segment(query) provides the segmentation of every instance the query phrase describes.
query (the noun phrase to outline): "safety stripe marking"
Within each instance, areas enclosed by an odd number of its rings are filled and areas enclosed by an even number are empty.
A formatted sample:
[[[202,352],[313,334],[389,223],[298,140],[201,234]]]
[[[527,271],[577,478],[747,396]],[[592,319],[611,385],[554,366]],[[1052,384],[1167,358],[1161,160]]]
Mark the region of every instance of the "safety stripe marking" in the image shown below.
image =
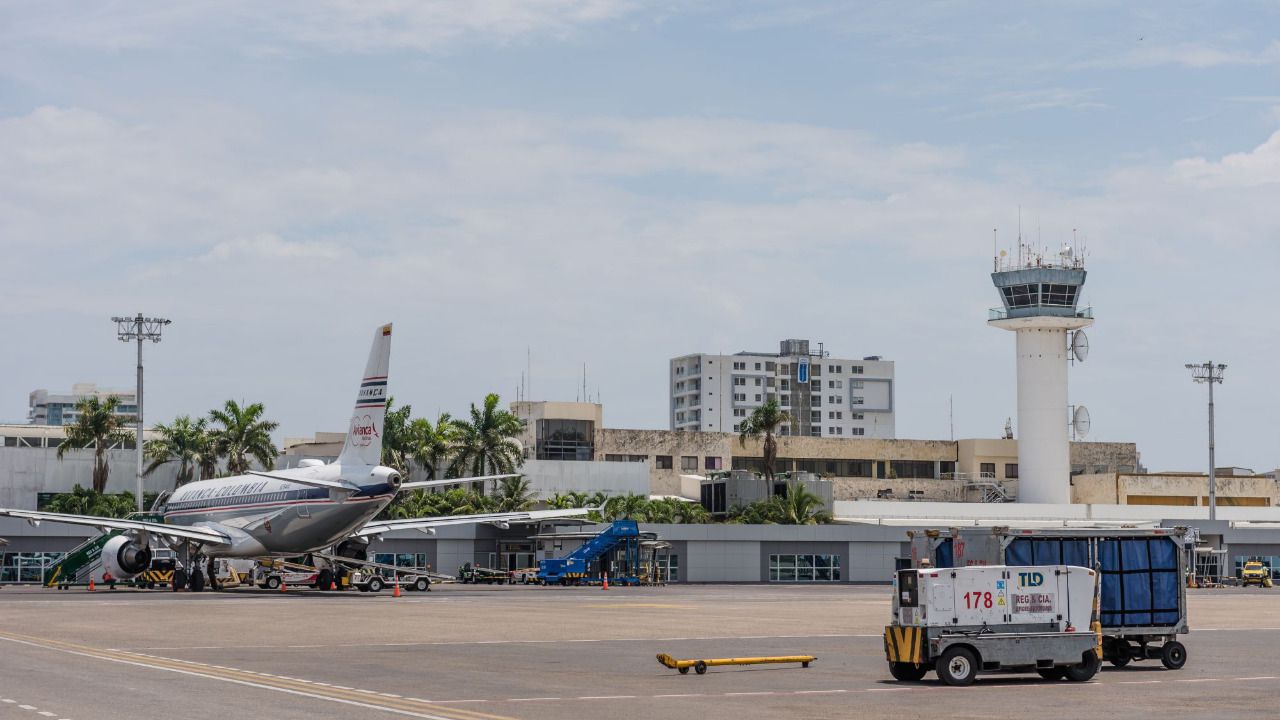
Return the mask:
[[[232,669],[218,673],[209,665],[196,662],[141,654],[110,651],[43,638],[0,632],[0,640],[90,658],[155,670],[159,670],[332,702],[429,720],[511,720],[505,717],[466,710],[438,707],[423,703],[415,703],[403,700],[380,700],[375,692],[360,690],[341,692],[336,687],[324,694],[308,690],[304,687],[291,687],[281,684],[284,680],[266,674]]]

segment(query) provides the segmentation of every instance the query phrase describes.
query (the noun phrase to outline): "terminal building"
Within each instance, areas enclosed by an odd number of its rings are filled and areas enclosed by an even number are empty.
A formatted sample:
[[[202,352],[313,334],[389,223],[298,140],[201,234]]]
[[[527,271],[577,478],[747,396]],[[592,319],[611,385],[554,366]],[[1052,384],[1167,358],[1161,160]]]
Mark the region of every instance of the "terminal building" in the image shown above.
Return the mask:
[[[895,438],[894,363],[879,356],[840,359],[831,357],[820,343],[815,351],[807,339],[781,340],[778,353],[744,351],[732,355],[690,354],[669,360],[670,424],[671,430],[735,433],[753,410],[769,400],[776,400],[793,421],[781,428],[782,436]]]
[[[68,393],[53,393],[46,389],[38,389],[31,392],[29,396],[28,420],[31,424],[42,425],[70,425],[75,423],[78,417],[77,404],[85,398],[94,397],[104,400],[109,397],[117,397],[119,401],[115,414],[120,417],[130,417],[137,414],[137,397],[135,391],[101,389],[92,383],[76,383]]]

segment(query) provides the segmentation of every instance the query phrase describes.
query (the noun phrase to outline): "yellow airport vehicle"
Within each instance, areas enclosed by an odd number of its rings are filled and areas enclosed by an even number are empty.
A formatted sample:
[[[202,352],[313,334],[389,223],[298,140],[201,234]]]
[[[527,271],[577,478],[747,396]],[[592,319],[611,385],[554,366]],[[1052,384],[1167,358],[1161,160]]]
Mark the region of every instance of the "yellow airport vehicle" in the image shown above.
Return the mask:
[[[1260,561],[1247,561],[1242,568],[1241,577],[1241,584],[1245,586],[1256,584],[1260,587],[1272,587],[1271,570]]]
[[[733,665],[773,664],[782,663],[798,663],[807,668],[817,657],[809,655],[733,658],[699,659],[676,659],[665,653],[658,653],[657,660],[664,666],[677,670],[682,674],[687,674],[692,667],[698,675],[705,674],[708,667],[714,666]]]

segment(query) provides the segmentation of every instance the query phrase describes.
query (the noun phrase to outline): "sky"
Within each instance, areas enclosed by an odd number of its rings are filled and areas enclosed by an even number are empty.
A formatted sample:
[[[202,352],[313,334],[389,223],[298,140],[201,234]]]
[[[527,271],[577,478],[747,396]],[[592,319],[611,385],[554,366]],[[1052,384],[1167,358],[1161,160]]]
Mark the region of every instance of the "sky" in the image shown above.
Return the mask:
[[[491,391],[513,400],[527,366],[529,399],[578,400],[586,376],[610,427],[667,428],[669,357],[775,347],[782,337],[820,341],[837,357],[883,356],[896,362],[897,437],[935,439],[954,437],[996,437],[1016,411],[1014,336],[986,325],[986,309],[1000,303],[989,278],[994,246],[1015,247],[1020,218],[1024,241],[1052,250],[1071,242],[1088,257],[1084,301],[1095,309],[1089,360],[1070,368],[1070,402],[1090,408],[1093,440],[1134,442],[1150,470],[1201,470],[1207,465],[1206,387],[1193,384],[1185,362],[1226,362],[1225,383],[1216,388],[1218,464],[1269,470],[1280,466],[1276,268],[1280,268],[1280,2],[827,2],[568,0],[231,0],[161,3],[0,0],[0,322],[0,420],[24,422],[29,391],[87,382],[132,388],[135,348],[117,341],[110,316],[141,313],[173,319],[161,343],[145,347],[148,421],[202,413],[228,399],[264,403],[282,438],[343,429],[374,327],[394,321],[391,393],[419,415],[461,414]]]

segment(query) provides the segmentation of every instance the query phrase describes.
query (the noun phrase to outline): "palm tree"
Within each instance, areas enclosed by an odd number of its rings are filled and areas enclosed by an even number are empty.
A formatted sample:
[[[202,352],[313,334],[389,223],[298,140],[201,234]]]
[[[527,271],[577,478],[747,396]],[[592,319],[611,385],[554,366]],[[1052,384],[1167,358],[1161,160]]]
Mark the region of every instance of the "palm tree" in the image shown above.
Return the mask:
[[[481,409],[472,404],[470,409],[471,421],[453,420],[456,431],[454,459],[449,472],[456,478],[468,473],[473,476],[514,472],[523,462],[518,439],[524,428],[524,422],[509,411],[498,409],[499,396],[493,392],[486,396]]]
[[[495,507],[495,512],[514,512],[526,510],[536,501],[536,493],[532,492],[531,485],[528,479],[522,476],[511,478],[503,478],[499,481],[496,493],[491,497]]]
[[[824,504],[823,499],[799,482],[787,483],[787,490],[785,496],[774,496],[773,500],[776,504],[777,520],[780,524],[803,525],[810,525],[829,522],[831,518],[830,513],[821,509]]]
[[[135,511],[135,495],[128,491],[117,494],[105,494],[86,489],[76,483],[71,493],[61,493],[53,497],[44,509],[52,512],[110,518],[124,518]]]
[[[562,494],[557,492],[548,502],[549,509],[573,509],[589,507],[594,507],[590,503],[591,497],[587,493],[581,492],[571,492]]]
[[[630,493],[623,496],[615,496],[608,499],[604,504],[603,520],[610,522],[620,519],[634,519],[640,521],[645,520],[650,502],[645,496]]]
[[[210,435],[207,431],[207,420],[203,418],[194,421],[187,415],[178,416],[170,425],[158,424],[154,427],[161,437],[146,442],[144,449],[145,455],[151,461],[143,475],[149,475],[162,465],[171,462],[180,462],[175,488],[195,479],[198,471],[201,478],[211,477],[212,473],[205,474],[206,470],[216,463],[216,455]]]
[[[233,400],[228,400],[222,409],[209,411],[210,420],[222,426],[210,431],[218,457],[226,458],[227,472],[232,475],[243,475],[250,469],[250,458],[256,460],[263,468],[271,469],[278,452],[271,440],[270,433],[278,427],[278,423],[261,419],[264,412],[264,406],[259,402],[242,407]]]
[[[748,439],[755,439],[763,437],[763,466],[765,479],[771,482],[774,477],[774,466],[777,454],[776,432],[779,426],[792,422],[791,416],[780,408],[776,400],[770,399],[754,410],[740,426],[739,443],[745,448]]]
[[[427,479],[436,479],[452,453],[457,432],[457,428],[448,412],[440,414],[434,425],[429,419],[423,418],[413,419],[408,428],[408,449],[414,461],[423,468]]]
[[[114,395],[103,399],[96,396],[82,398],[77,402],[76,409],[78,414],[75,424],[66,426],[65,439],[58,448],[57,457],[60,461],[68,449],[82,449],[90,446],[94,447],[94,465],[92,475],[93,492],[104,493],[108,481],[109,469],[106,452],[110,445],[127,441],[131,438],[123,429],[131,419],[115,415],[120,399]]]
[[[382,465],[393,468],[403,475],[408,471],[408,457],[411,451],[412,441],[410,427],[411,405],[405,405],[392,411],[394,397],[388,399],[382,435]]]
[[[701,504],[690,502],[679,502],[675,509],[675,516],[679,523],[690,524],[706,523],[710,521],[710,514]]]

